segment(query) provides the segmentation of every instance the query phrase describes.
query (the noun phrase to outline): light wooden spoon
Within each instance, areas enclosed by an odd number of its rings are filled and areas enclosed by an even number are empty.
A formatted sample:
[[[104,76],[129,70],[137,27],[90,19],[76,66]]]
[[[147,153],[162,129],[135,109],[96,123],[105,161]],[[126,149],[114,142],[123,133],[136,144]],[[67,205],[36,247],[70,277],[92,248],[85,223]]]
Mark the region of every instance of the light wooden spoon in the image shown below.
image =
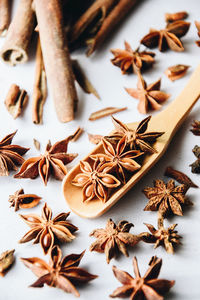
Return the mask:
[[[87,203],[83,203],[82,198],[82,189],[71,184],[72,181],[77,174],[80,173],[80,169],[79,164],[72,169],[66,176],[63,181],[63,190],[64,196],[68,204],[72,211],[82,217],[90,218],[94,218],[99,216],[106,212],[112,206],[130,189],[136,184],[159,159],[163,155],[176,131],[183,122],[190,111],[200,96],[200,64],[192,75],[189,81],[184,89],[178,97],[163,111],[152,117],[149,123],[148,131],[158,131],[166,133],[155,142],[154,147],[158,152],[149,156],[144,159],[144,163],[139,171],[136,172],[125,185],[121,186],[109,199],[106,203],[103,203],[99,200],[94,199]],[[101,142],[95,149],[84,158],[86,161],[89,155],[103,152]],[[139,123],[130,123],[126,125],[130,128],[135,129]]]

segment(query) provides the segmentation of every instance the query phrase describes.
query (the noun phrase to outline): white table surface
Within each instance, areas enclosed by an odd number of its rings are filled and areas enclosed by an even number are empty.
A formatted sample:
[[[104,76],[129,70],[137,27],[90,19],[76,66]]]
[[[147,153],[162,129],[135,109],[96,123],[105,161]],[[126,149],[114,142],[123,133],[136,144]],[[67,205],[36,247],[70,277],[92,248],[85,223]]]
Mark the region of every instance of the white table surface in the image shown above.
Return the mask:
[[[182,40],[186,50],[182,53],[168,51],[162,54],[156,50],[156,62],[154,68],[144,74],[148,83],[155,82],[161,75],[162,79],[162,89],[173,96],[163,106],[163,110],[178,95],[185,85],[194,69],[199,64],[200,50],[194,42],[198,39],[193,20],[200,20],[199,0],[170,0],[166,1],[154,0],[145,0],[130,15],[105,45],[103,49],[90,58],[86,58],[83,52],[72,54],[78,59],[101,96],[101,102],[92,95],[86,95],[78,87],[79,101],[78,110],[75,121],[67,124],[62,124],[58,122],[54,111],[52,98],[50,94],[44,107],[44,125],[34,125],[31,120],[31,111],[32,91],[35,67],[34,54],[35,49],[31,49],[29,63],[11,68],[0,62],[0,138],[18,129],[13,143],[32,148],[24,157],[38,156],[38,152],[33,145],[33,137],[41,141],[41,151],[43,151],[49,138],[53,143],[64,138],[73,132],[79,126],[83,126],[86,132],[97,134],[106,134],[113,128],[109,117],[93,122],[88,121],[89,113],[108,106],[127,106],[128,110],[117,114],[116,117],[125,122],[139,121],[145,117],[137,111],[137,100],[133,99],[125,92],[124,87],[135,87],[137,80],[135,75],[121,75],[120,69],[116,68],[110,63],[111,55],[109,48],[123,48],[123,43],[126,39],[133,48],[137,48],[139,40],[148,33],[149,27],[160,28],[165,27],[164,13],[185,10],[189,12],[188,20],[192,22],[189,32]],[[109,299],[109,295],[120,284],[112,274],[112,266],[115,265],[122,269],[132,273],[132,256],[137,255],[142,275],[146,270],[151,256],[156,255],[163,258],[163,265],[160,277],[177,281],[166,299],[177,300],[200,300],[200,237],[199,233],[200,223],[200,202],[198,189],[190,189],[187,196],[194,202],[194,206],[184,213],[184,217],[174,217],[166,221],[166,225],[177,222],[179,234],[183,236],[183,245],[179,247],[174,255],[168,255],[162,247],[155,250],[151,244],[140,244],[129,251],[129,258],[120,256],[117,260],[113,259],[108,266],[105,260],[105,255],[88,251],[89,245],[95,240],[88,235],[95,228],[105,227],[108,217],[117,222],[123,218],[135,224],[131,232],[136,234],[146,230],[143,222],[150,223],[156,226],[157,220],[157,212],[148,212],[142,211],[148,201],[141,191],[145,186],[152,186],[153,179],[159,178],[167,180],[163,175],[165,168],[170,165],[188,174],[196,183],[200,185],[200,175],[192,174],[189,166],[195,159],[192,149],[196,144],[200,144],[200,138],[195,136],[189,131],[192,120],[200,118],[199,112],[200,104],[197,103],[185,122],[175,136],[163,158],[157,164],[142,180],[109,211],[100,218],[91,220],[81,218],[71,213],[69,220],[80,228],[75,239],[72,243],[62,245],[63,254],[78,253],[86,249],[86,253],[80,265],[94,274],[98,274],[99,278],[80,288],[81,299]],[[20,262],[19,258],[37,256],[49,260],[43,255],[40,245],[34,245],[30,242],[25,244],[18,244],[18,240],[30,229],[20,218],[18,214],[40,213],[45,200],[53,210],[54,216],[63,211],[69,211],[61,190],[61,182],[50,179],[46,188],[39,177],[35,180],[23,179],[14,179],[12,171],[9,177],[0,177],[1,204],[0,215],[0,252],[10,249],[15,248],[16,261],[13,267],[4,278],[0,278],[0,299],[6,300],[39,299],[74,299],[74,295],[66,294],[60,290],[46,286],[40,290],[27,287],[36,280],[36,276]],[[29,92],[30,101],[23,117],[14,121],[7,111],[3,103],[8,90],[12,83],[18,84]],[[16,213],[9,207],[8,196],[21,187],[28,193],[35,193],[43,198],[40,205],[32,209],[21,210]],[[69,165],[69,170],[93,148],[85,133],[77,142],[69,144],[69,152],[79,152],[78,158]],[[163,73],[166,68],[177,63],[191,65],[187,76],[173,83],[168,80]],[[0,47],[4,40],[0,39]]]

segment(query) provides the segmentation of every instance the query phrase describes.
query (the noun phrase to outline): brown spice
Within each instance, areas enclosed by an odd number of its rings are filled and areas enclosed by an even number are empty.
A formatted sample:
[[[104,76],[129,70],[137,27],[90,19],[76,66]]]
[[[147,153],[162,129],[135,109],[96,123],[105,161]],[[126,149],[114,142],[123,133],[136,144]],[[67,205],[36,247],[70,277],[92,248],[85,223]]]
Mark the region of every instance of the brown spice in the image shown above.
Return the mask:
[[[195,162],[194,162],[190,165],[191,169],[192,174],[193,173],[198,173],[196,174],[200,173],[200,148],[197,144],[193,149],[192,151],[196,157],[197,158]]]
[[[170,13],[165,13],[165,21],[167,22],[171,22],[169,23],[173,22],[186,19],[188,17],[188,13],[185,11],[180,11],[182,12]]]
[[[0,34],[1,36],[5,36],[7,32],[9,25],[10,22],[11,2],[10,0],[1,0],[0,3]]]
[[[92,121],[108,116],[122,111],[127,110],[127,107],[118,108],[116,107],[107,107],[105,108],[92,113],[89,118],[90,121]]]
[[[15,84],[12,84],[9,90],[5,100],[4,102],[6,107],[9,112],[13,117],[15,119],[21,115],[26,107],[28,102],[28,98],[29,98],[26,91],[22,89],[20,89],[20,87]]]
[[[1,50],[0,55],[3,61],[13,66],[17,64],[26,62],[28,59],[28,53],[27,53],[30,42],[35,25],[35,16],[34,12],[32,8],[32,0],[20,0],[16,13],[9,27],[6,38],[5,42]]]
[[[165,75],[172,81],[174,81],[181,78],[186,75],[188,68],[191,66],[185,65],[177,64],[179,65],[175,65],[167,68],[166,72],[165,70]]]
[[[187,185],[194,188],[198,188],[198,186],[184,173],[176,170],[171,167],[167,167],[165,171],[164,175],[172,178],[179,182],[179,183]]]
[[[21,208],[23,209],[30,208],[37,206],[42,198],[34,194],[24,194],[24,190],[22,189],[21,189],[17,191],[12,195],[9,195],[9,200],[7,200],[11,203],[10,207],[14,207],[16,212],[17,211]]]
[[[15,250],[14,249],[12,250],[8,250],[4,252],[0,255],[0,276],[4,276],[11,267],[13,265],[15,258],[14,259],[14,254]]]
[[[40,148],[40,142],[36,139],[34,137],[33,142],[35,147],[39,152]]]
[[[200,22],[199,21],[195,21],[195,25],[198,31],[198,35],[200,38]],[[196,42],[197,46],[200,47],[200,40],[199,40],[197,41]]]
[[[91,143],[96,145],[100,143],[103,137],[104,136],[100,135],[92,134],[88,133],[88,138]]]
[[[191,123],[192,129],[190,130],[194,135],[199,136],[200,136],[200,121],[196,120],[194,120],[192,124]]]
[[[84,130],[83,128],[78,127],[76,131],[75,131],[73,135],[70,136],[70,141],[73,142],[77,141],[79,137],[83,134]]]

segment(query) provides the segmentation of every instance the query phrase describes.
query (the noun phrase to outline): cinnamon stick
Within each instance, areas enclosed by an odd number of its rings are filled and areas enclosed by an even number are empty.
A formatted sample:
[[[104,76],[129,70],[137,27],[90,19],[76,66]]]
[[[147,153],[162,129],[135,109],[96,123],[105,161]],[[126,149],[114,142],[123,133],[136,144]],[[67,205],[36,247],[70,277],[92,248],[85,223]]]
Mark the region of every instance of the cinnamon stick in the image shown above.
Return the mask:
[[[3,61],[8,64],[13,65],[26,62],[28,59],[27,49],[28,50],[29,43],[31,39],[35,24],[35,15],[33,10],[31,6],[32,4],[32,0],[20,0],[20,2],[13,20],[10,25],[8,30],[6,39],[4,44],[0,52],[0,55]]]
[[[42,122],[43,110],[43,106],[46,100],[47,94],[47,88],[46,75],[43,60],[43,58],[42,53],[39,36],[38,38],[36,56],[36,64],[35,79],[33,93],[32,117],[32,119],[33,123],[37,124],[41,124]]]
[[[67,122],[74,119],[74,112],[78,101],[74,81],[72,66],[64,31],[62,12],[61,5],[61,1],[57,0],[34,0],[34,4],[38,23],[40,38],[45,68],[48,82],[53,95],[55,107],[58,118],[61,122]]]
[[[0,3],[0,34],[1,36],[5,36],[8,28],[9,26],[10,20],[11,0],[1,0]]]

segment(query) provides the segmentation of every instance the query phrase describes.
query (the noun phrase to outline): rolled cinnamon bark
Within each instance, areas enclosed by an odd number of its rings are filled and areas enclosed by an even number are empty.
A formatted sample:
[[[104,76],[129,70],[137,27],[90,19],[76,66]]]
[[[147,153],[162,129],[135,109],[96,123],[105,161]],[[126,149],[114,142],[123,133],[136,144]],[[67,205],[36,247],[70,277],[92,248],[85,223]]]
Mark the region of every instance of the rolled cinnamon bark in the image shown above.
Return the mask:
[[[10,14],[11,6],[10,8],[11,2],[11,0],[1,0],[0,3],[0,35],[3,36],[5,35],[7,30],[9,26],[10,20]]]
[[[40,39],[47,79],[50,89],[52,92],[56,111],[58,118],[61,122],[67,122],[74,119],[74,111],[78,101],[74,82],[74,78],[70,56],[64,32],[61,4],[61,0],[34,0],[34,5],[39,28]]]
[[[4,45],[0,52],[0,55],[4,62],[13,65],[26,62],[28,59],[27,49],[28,50],[29,43],[31,39],[35,24],[35,14],[32,8],[32,0],[20,0],[18,8],[13,20],[10,25]]]

